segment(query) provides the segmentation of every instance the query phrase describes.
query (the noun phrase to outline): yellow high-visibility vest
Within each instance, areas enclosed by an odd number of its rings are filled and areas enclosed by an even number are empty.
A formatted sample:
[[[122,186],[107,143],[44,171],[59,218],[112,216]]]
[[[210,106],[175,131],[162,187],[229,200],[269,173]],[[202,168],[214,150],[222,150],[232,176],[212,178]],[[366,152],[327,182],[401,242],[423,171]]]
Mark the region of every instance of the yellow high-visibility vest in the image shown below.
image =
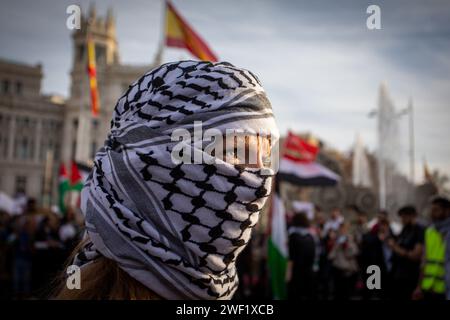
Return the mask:
[[[441,234],[433,227],[428,227],[425,232],[425,256],[426,260],[422,282],[422,290],[429,291],[440,294],[444,294],[446,289],[445,280],[445,270],[444,266],[445,260],[445,243]]]

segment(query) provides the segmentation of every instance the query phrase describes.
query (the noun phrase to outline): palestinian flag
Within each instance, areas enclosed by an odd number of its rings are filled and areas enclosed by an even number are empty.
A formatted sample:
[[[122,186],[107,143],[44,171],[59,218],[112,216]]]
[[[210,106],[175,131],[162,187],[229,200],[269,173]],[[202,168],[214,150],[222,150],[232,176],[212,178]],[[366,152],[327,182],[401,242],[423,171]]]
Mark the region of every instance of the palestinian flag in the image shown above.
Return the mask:
[[[71,190],[77,191],[81,191],[81,190],[83,186],[83,179],[78,168],[78,166],[76,162],[74,161],[72,161],[71,168],[71,175],[70,184]]]
[[[270,231],[270,236],[268,242],[268,262],[270,274],[270,280],[272,289],[273,297],[278,300],[287,299],[286,279],[285,281],[288,258],[288,243],[285,209],[282,200],[279,195],[278,186],[275,186],[275,191],[272,195]]]
[[[284,158],[280,160],[279,170],[276,177],[281,181],[286,181],[298,186],[333,186],[337,184],[340,178],[337,174],[327,168],[316,162],[308,163],[300,163]]]
[[[59,174],[59,207],[60,211],[64,214],[66,211],[66,197],[68,190],[69,192],[70,186],[67,171],[65,166],[63,162],[60,167]]]
[[[337,174],[315,161],[319,150],[317,142],[311,139],[307,140],[294,134],[289,132],[288,136],[285,141],[283,158],[281,158],[277,175],[278,181],[286,181],[298,186],[333,186],[337,184],[340,178]]]
[[[80,201],[80,194],[84,184],[90,171],[89,167],[82,164],[77,163],[73,160],[71,164],[70,187],[70,205],[74,207],[79,207]]]

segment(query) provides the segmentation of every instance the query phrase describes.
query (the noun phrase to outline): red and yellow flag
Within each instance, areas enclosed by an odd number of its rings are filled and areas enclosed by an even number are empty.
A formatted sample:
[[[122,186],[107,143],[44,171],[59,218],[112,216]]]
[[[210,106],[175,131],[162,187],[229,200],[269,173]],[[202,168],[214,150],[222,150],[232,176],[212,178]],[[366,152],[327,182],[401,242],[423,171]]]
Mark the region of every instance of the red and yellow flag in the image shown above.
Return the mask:
[[[204,41],[200,37],[180,15],[171,3],[167,1],[166,18],[166,45],[172,47],[184,48],[191,52],[196,57],[201,60],[214,62],[218,61],[218,59]]]
[[[296,135],[289,131],[286,139],[284,145],[284,153],[283,157],[292,160],[292,161],[308,163],[315,161],[315,160],[320,149],[316,140],[312,138],[306,139],[302,137]]]
[[[96,63],[95,44],[93,40],[88,38],[87,48],[88,46],[88,71],[90,91],[91,101],[91,106],[92,114],[95,116],[99,113],[99,97],[97,84]]]

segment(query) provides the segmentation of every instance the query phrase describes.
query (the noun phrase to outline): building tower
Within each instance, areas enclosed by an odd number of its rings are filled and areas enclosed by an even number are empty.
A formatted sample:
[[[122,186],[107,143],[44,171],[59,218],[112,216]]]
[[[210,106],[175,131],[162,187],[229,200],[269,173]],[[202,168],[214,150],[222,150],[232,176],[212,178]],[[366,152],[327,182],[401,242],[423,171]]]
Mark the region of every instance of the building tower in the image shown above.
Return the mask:
[[[128,66],[120,63],[118,46],[116,35],[115,19],[111,7],[108,11],[105,19],[97,15],[95,7],[91,6],[87,16],[82,14],[81,21],[81,28],[72,33],[72,44],[73,48],[70,93],[70,97],[67,102],[64,127],[63,159],[67,162],[71,160],[90,165],[96,152],[103,144],[109,130],[110,122],[116,101],[129,85],[143,74],[155,66],[155,64],[139,66]],[[95,43],[97,77],[100,105],[100,111],[96,117],[92,116],[87,65],[88,61],[87,54],[87,46],[88,36]]]

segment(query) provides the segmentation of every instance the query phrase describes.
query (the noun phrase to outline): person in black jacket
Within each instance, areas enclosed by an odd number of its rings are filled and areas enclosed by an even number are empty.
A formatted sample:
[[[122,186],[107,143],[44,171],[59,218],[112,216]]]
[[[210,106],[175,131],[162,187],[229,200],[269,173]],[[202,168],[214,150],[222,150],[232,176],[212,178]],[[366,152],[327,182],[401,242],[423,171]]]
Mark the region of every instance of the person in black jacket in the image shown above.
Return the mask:
[[[410,300],[419,280],[420,268],[424,245],[424,228],[416,222],[417,212],[413,206],[406,206],[397,211],[402,221],[403,228],[396,240],[392,239],[388,239],[388,244],[393,252],[391,276],[392,282],[392,298],[398,300]]]
[[[390,227],[390,223],[387,211],[380,211],[375,225],[373,225],[370,231],[363,235],[361,247],[360,264],[364,282],[363,299],[389,299],[391,287],[390,272],[392,264],[391,261],[392,251],[387,244],[394,235]],[[380,267],[381,277],[381,290],[370,290],[366,284],[367,280],[370,275],[366,272],[368,267],[374,265]]]
[[[310,224],[308,219],[305,213],[301,212],[294,215],[291,226],[289,229],[289,252],[288,275],[288,299],[297,300],[306,300],[314,298],[314,276],[313,267],[315,256],[315,242],[309,228]]]

